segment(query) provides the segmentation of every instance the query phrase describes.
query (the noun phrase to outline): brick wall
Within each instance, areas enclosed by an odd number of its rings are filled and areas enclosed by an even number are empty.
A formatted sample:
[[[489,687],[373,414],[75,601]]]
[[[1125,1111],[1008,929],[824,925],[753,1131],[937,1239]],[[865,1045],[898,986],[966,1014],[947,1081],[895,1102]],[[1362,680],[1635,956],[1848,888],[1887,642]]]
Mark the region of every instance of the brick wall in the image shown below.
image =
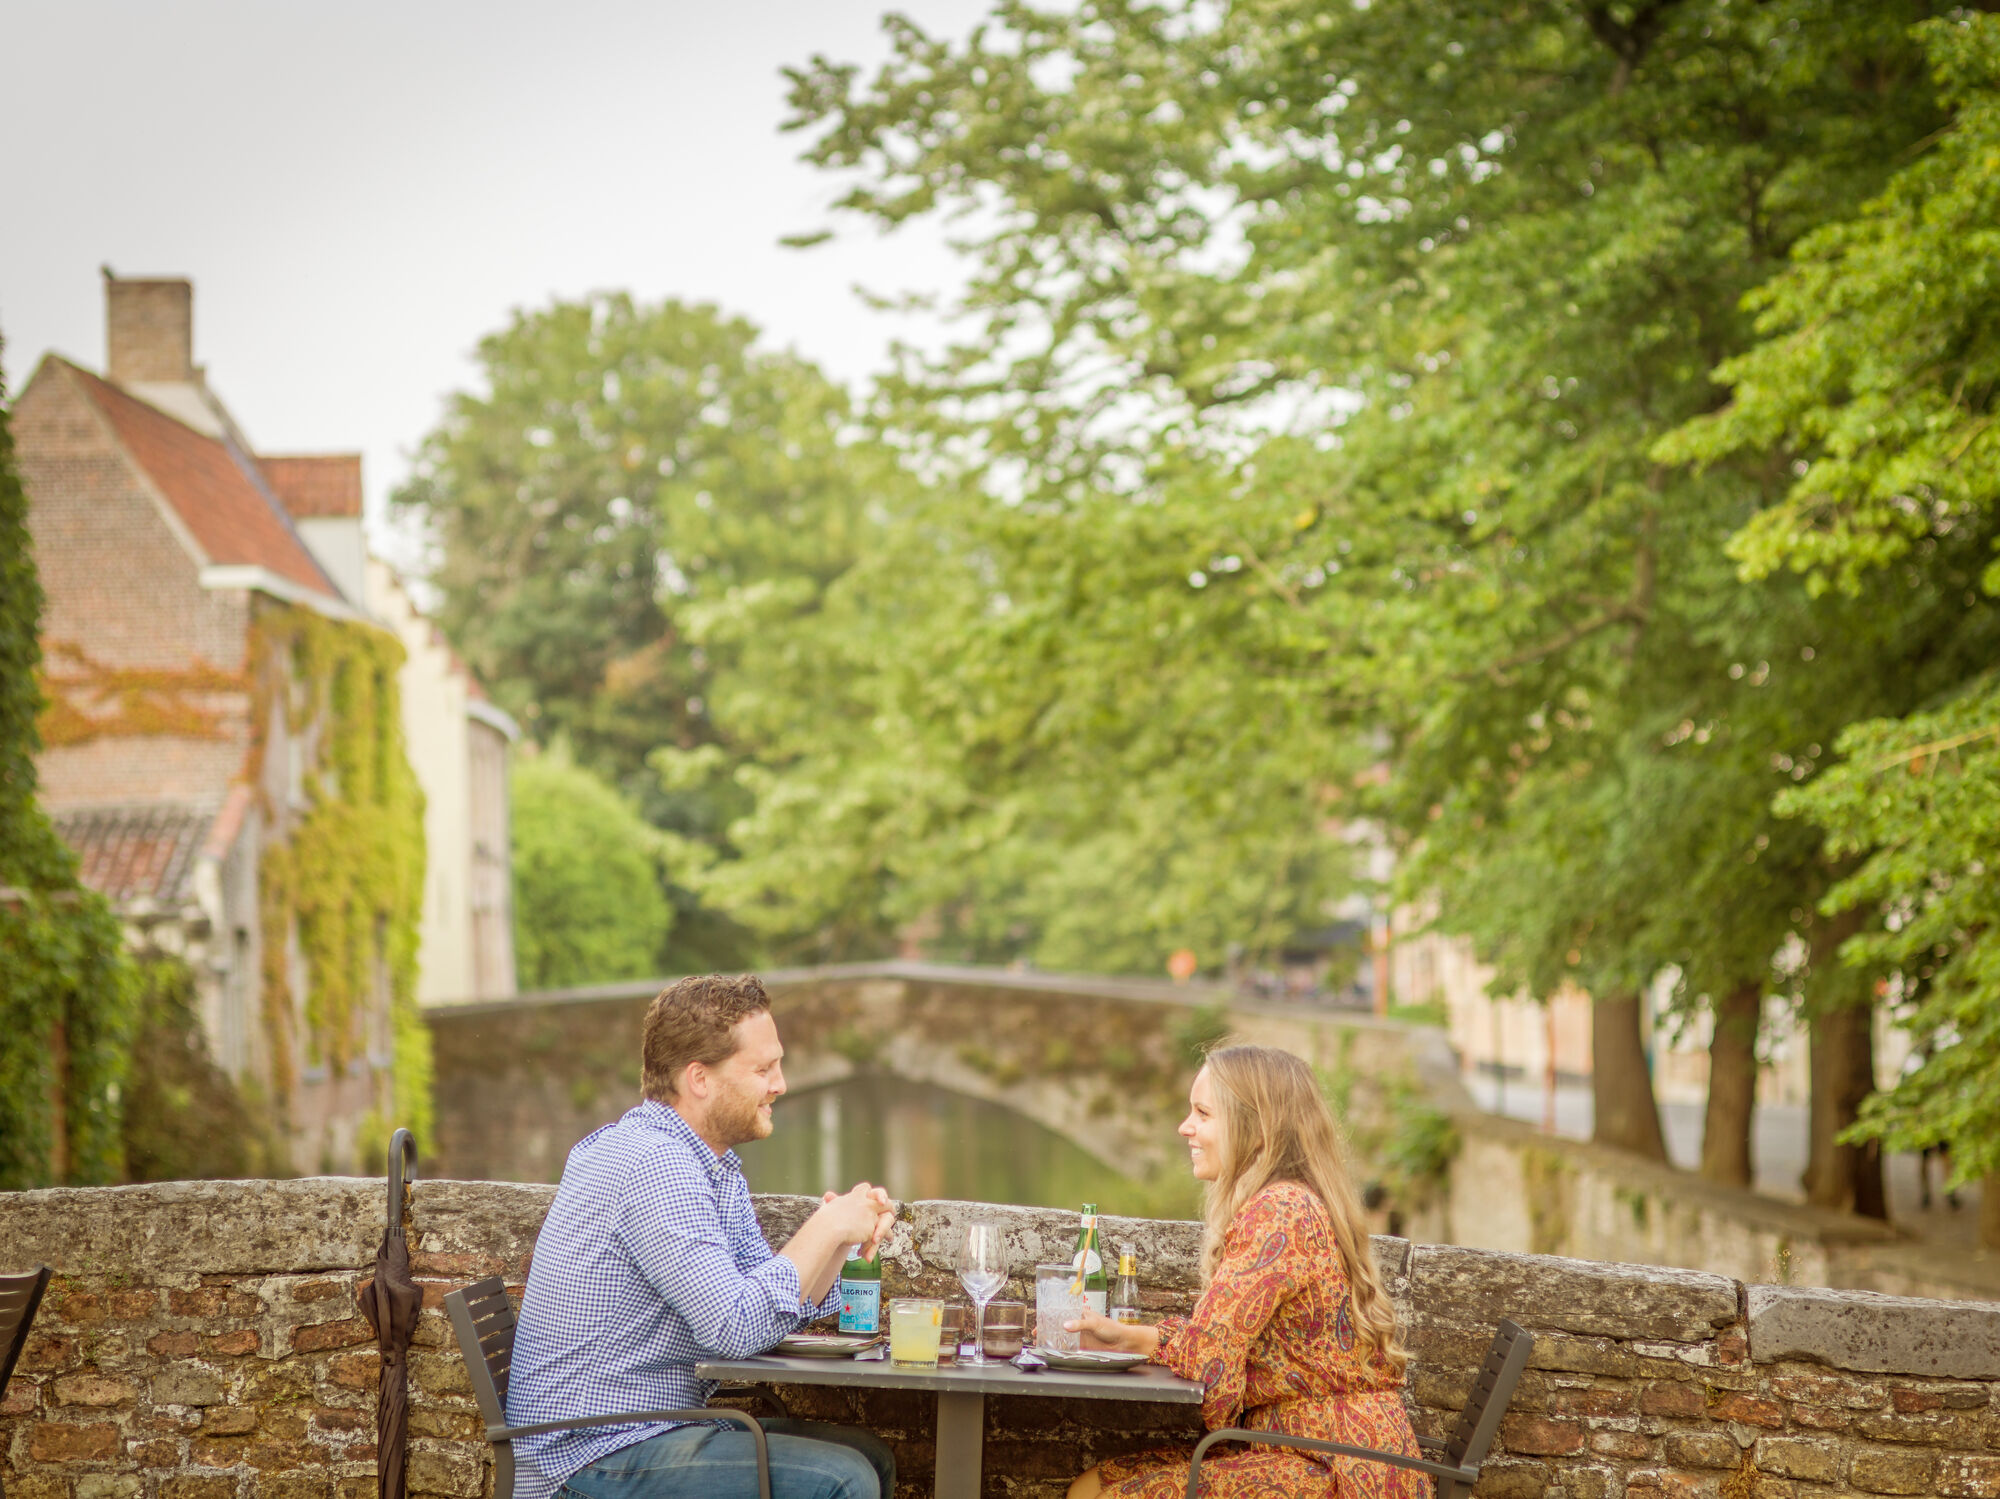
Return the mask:
[[[2000,1307],[1743,1284],[1700,1273],[1377,1240],[1376,1249],[1410,1329],[1412,1410],[1420,1430],[1442,1432],[1502,1315],[1535,1331],[1538,1346],[1479,1492],[1508,1499],[1793,1499],[1836,1494],[1939,1494],[1954,1499],[2000,1499]],[[0,1197],[0,1261],[50,1263],[60,1271],[0,1414],[0,1467],[10,1499],[360,1499],[373,1492],[372,1404],[377,1358],[352,1300],[381,1232],[383,1191],[376,1181],[325,1179],[45,1191]],[[413,1354],[411,1486],[416,1493],[477,1499],[490,1483],[467,1384],[438,1304],[448,1288],[492,1272],[520,1284],[549,1187],[433,1181],[416,1188],[412,1242],[428,1305]],[[1010,1397],[988,1402],[988,1495],[1056,1497],[1079,1468],[1105,1454],[1192,1433],[1186,1409]],[[926,1399],[890,1392],[868,1397],[793,1387],[781,1393],[797,1414],[866,1422],[897,1446],[906,1496],[927,1495],[932,1421]],[[907,1203],[888,1253],[889,1286],[943,1287],[967,1204]],[[1195,1226],[1113,1220],[1112,1234],[1137,1240],[1154,1302],[1184,1306],[1192,1286]],[[1017,1266],[1068,1253],[1074,1215],[1002,1208]],[[765,1198],[758,1205],[773,1239],[782,1239],[811,1205],[803,1198]]]
[[[30,499],[29,526],[46,600],[41,629],[48,669],[60,676],[70,669],[55,649],[65,643],[82,646],[101,667],[183,670],[198,663],[232,674],[243,669],[249,619],[248,595],[201,588],[198,564],[175,531],[168,507],[153,497],[65,366],[52,358],[43,364],[16,404],[12,422],[24,486]],[[113,737],[47,750],[37,759],[41,800],[50,809],[127,801],[218,800],[241,771],[250,737],[247,693],[192,693],[167,705],[217,714],[223,737]],[[87,702],[82,711],[97,717],[116,705]]]

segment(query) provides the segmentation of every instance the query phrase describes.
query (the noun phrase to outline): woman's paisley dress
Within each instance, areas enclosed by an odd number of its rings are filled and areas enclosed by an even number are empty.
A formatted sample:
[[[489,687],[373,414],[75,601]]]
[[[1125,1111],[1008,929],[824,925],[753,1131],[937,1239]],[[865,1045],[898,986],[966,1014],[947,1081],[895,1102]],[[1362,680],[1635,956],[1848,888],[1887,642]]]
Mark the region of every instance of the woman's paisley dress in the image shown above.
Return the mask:
[[[1189,1318],[1162,1319],[1158,1362],[1205,1386],[1202,1414],[1205,1428],[1243,1427],[1325,1439],[1413,1456],[1420,1455],[1403,1400],[1402,1381],[1378,1355],[1361,1356],[1345,1272],[1326,1211],[1315,1194],[1295,1183],[1279,1181],[1254,1194],[1230,1225],[1212,1282]],[[1200,1493],[1210,1499],[1280,1495],[1315,1499],[1432,1499],[1432,1481],[1418,1471],[1341,1456],[1227,1443],[1211,1448],[1202,1463]],[[1099,1468],[1107,1499],[1184,1499],[1192,1447],[1150,1450],[1105,1460]]]

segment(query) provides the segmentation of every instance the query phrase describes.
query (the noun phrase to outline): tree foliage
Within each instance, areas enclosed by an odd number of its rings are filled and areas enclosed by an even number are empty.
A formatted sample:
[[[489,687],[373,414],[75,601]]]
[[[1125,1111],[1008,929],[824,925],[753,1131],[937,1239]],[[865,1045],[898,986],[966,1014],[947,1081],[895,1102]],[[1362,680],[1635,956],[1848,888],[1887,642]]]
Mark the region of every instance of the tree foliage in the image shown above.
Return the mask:
[[[729,825],[747,806],[728,773],[664,788],[643,763],[654,749],[715,747],[729,767],[744,758],[754,722],[734,730],[718,722],[712,703],[729,685],[737,651],[769,647],[757,671],[809,657],[823,590],[855,558],[901,478],[890,453],[856,437],[846,394],[798,357],[757,349],[753,327],[704,305],[643,305],[619,293],[524,312],[479,345],[485,392],[457,395],[397,501],[427,524],[436,543],[443,621],[485,682],[543,744],[566,739],[578,759],[635,797],[656,825],[727,850]],[[741,962],[743,935],[682,889],[677,941],[686,965]],[[740,635],[696,645],[689,623],[701,610],[725,607],[745,622]]]
[[[2000,472],[1995,420],[2000,384],[2000,17],[1961,14],[1919,27],[1949,119],[1859,212],[1802,240],[1789,268],[1755,296],[1762,342],[1717,372],[1733,388],[1731,405],[1663,443],[1665,455],[1713,461],[1748,451],[1765,454],[1790,477],[1780,499],[1739,531],[1731,548],[1752,579],[1795,571],[1815,590],[1845,593],[1869,613],[1896,609],[1914,593],[1930,591],[1982,619],[2000,585],[2000,565],[1991,563]],[[2000,956],[1993,911],[1994,828],[2000,827],[2000,690],[1993,684],[1991,638],[1982,652],[1928,675],[1922,709],[1899,718],[1857,715],[1835,746],[1843,760],[1781,801],[1781,809],[1826,829],[1830,851],[1853,870],[1825,896],[1826,910],[1879,916],[1845,945],[1845,957],[1865,970],[1884,973],[1927,1060],[1892,1091],[1869,1102],[1859,1134],[1905,1150],[1949,1140],[1957,1180],[2000,1170]]]
[[[520,985],[531,990],[649,977],[657,974],[673,918],[661,884],[665,841],[612,786],[558,753],[516,760],[511,775],[512,837],[516,959]]]
[[[890,390],[892,416],[962,465],[1016,521],[982,531],[1013,612],[1061,620],[1064,699],[1116,703],[1120,683],[1174,679],[1187,648],[1229,666],[1237,756],[1343,791],[1328,745],[1381,744],[1393,773],[1382,795],[1346,798],[1378,812],[1406,843],[1408,890],[1436,899],[1441,925],[1476,935],[1506,982],[1630,993],[1670,964],[1700,993],[1764,980],[1828,880],[1815,831],[1773,817],[1771,794],[1813,771],[1854,712],[1904,712],[1978,653],[1981,631],[1951,592],[1926,583],[1880,626],[1796,587],[1746,597],[1722,544],[1766,505],[1772,460],[1749,450],[1694,473],[1653,450],[1661,437],[1714,408],[1709,372],[1756,338],[1743,298],[1784,269],[1791,246],[1858,209],[1943,118],[1908,28],[1934,11],[1924,4],[1484,3],[1138,5],[1111,0],[1064,11],[1006,2],[961,46],[892,22],[892,59],[872,78],[823,58],[795,73],[793,99],[812,159],[856,178],[844,206],[888,223],[956,213],[974,254],[970,338],[936,361],[906,360]],[[1172,516],[1188,545],[1177,568],[1125,584],[1178,601],[1186,633],[1106,632],[1050,555],[1110,551]],[[1067,723],[1066,752],[1129,778],[1150,725],[1115,708]],[[1241,710],[1280,696],[1300,706],[1290,717]],[[1023,690],[989,716],[1033,704]]]
[[[36,675],[40,660],[38,625],[43,600],[27,528],[27,499],[16,470],[4,390],[0,388],[0,1189],[115,1181],[123,1170],[120,1087],[126,1073],[134,975],[122,949],[121,931],[105,900],[78,884],[76,862],[36,802],[37,715],[43,702]]]
[[[1857,215],[1822,226],[1797,246],[1790,267],[1747,299],[1763,341],[1716,370],[1732,391],[1731,404],[1661,445],[1664,457],[1715,460],[1748,450],[1788,463],[1790,482],[1779,502],[1759,512],[1731,544],[1747,576],[1760,579],[1782,568],[1805,574],[1814,588],[1861,592],[1882,569],[1907,561],[1923,568],[1945,537],[1987,525],[2000,495],[2000,432],[1993,417],[2000,381],[2000,25],[1990,16],[1963,14],[1920,26],[1947,120]],[[2000,591],[2000,564],[1983,579],[1987,592]]]

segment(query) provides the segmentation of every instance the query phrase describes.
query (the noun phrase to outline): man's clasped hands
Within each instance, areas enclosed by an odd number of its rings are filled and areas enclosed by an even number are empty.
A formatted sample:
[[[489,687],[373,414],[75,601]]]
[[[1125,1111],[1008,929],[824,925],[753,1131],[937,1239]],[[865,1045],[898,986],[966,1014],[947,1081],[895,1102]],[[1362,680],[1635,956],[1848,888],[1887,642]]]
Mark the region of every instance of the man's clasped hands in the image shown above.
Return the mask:
[[[863,1181],[845,1193],[825,1192],[820,1205],[779,1253],[798,1267],[803,1298],[816,1304],[832,1286],[851,1248],[859,1243],[862,1257],[873,1260],[896,1220],[887,1190]]]

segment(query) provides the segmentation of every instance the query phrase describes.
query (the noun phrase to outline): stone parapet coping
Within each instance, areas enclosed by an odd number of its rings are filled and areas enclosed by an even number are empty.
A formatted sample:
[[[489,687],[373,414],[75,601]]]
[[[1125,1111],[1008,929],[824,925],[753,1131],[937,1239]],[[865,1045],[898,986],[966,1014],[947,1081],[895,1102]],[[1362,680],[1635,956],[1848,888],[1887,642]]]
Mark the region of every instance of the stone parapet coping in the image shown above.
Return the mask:
[[[812,984],[884,980],[1149,1002],[1181,1007],[1221,1006],[1234,1015],[1274,1015],[1289,1019],[1320,1020],[1358,1028],[1405,1029],[1406,1022],[1379,1019],[1369,1012],[1319,1004],[1269,1002],[1242,993],[1230,985],[1208,981],[1175,982],[1131,977],[1043,973],[1039,971],[903,960],[887,960],[762,970],[759,976],[768,989],[776,990]],[[526,992],[504,1000],[431,1003],[425,1008],[453,1016],[500,1014],[542,1006],[649,1000],[675,979],[671,976]]]
[[[1925,1300],[1855,1291],[1760,1285],[1690,1270],[1608,1263],[1377,1238],[1373,1248],[1393,1294],[1408,1315],[1487,1323],[1509,1316],[1530,1329],[1682,1346],[1709,1344],[1725,1329],[1742,1327],[1753,1364],[1802,1359],[1857,1372],[2000,1380],[2000,1303]],[[129,1277],[157,1284],[196,1284],[205,1275],[307,1274],[370,1267],[383,1227],[379,1179],[308,1178],[299,1180],[172,1183],[0,1193],[0,1259],[7,1269],[47,1262],[63,1277]],[[538,1184],[426,1181],[414,1187],[413,1246],[419,1274],[521,1277],[555,1188]],[[884,1255],[905,1278],[947,1275],[964,1224],[976,1216],[1002,1222],[1016,1272],[1072,1252],[1077,1219],[1068,1211],[947,1201],[904,1202]],[[1106,1239],[1134,1241],[1150,1286],[1185,1293],[1198,1283],[1199,1223],[1105,1217]],[[758,1197],[759,1214],[773,1242],[782,1242],[815,1205],[813,1198]]]
[[[1936,1377],[1983,1379],[2000,1378],[2000,1303],[1901,1298],[1872,1292],[1764,1285],[1745,1287],[1749,1345],[1754,1363],[1800,1358],[1852,1371],[1915,1374]]]

